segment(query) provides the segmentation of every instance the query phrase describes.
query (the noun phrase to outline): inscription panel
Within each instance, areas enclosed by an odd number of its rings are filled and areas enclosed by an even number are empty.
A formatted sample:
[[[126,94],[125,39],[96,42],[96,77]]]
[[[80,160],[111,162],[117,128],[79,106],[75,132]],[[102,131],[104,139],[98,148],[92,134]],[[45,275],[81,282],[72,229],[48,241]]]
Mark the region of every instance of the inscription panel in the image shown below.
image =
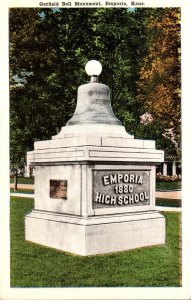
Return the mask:
[[[92,205],[94,209],[102,208],[123,207],[137,206],[150,205],[150,170],[93,170],[93,201]]]
[[[63,199],[67,200],[67,180],[50,180],[50,198],[59,199]]]

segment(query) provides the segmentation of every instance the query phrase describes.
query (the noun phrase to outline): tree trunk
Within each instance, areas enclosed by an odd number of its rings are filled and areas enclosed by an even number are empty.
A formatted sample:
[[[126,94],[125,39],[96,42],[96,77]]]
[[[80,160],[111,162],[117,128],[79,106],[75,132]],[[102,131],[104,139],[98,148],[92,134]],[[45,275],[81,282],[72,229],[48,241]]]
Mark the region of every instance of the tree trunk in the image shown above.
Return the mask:
[[[14,175],[14,191],[17,191],[18,187],[17,186],[18,179],[17,176],[18,178],[17,174],[17,170]]]

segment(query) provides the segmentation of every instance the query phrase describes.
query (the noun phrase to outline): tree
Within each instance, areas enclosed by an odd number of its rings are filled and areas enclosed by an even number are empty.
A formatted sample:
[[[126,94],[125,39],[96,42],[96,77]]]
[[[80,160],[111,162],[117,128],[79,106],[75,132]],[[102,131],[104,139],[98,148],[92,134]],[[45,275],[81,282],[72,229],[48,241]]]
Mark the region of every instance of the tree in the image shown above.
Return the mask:
[[[133,104],[136,99],[134,90],[135,84],[134,82],[138,75],[139,67],[139,60],[145,51],[141,45],[145,38],[144,27],[142,23],[143,17],[134,12],[130,12],[126,9],[60,9],[56,11],[49,9],[16,8],[10,10],[10,70],[11,94],[11,166],[17,169],[22,167],[25,161],[25,153],[33,148],[33,141],[38,140],[50,139],[52,135],[56,134],[72,115],[75,108],[77,87],[81,84],[86,82],[87,78],[84,71],[84,67],[86,60],[94,58],[100,60],[104,66],[104,70],[100,77],[101,81],[109,85],[111,89],[114,110],[125,126],[133,128],[134,117]]]
[[[154,118],[153,126],[160,128],[160,137],[157,142],[160,147],[164,148],[168,145],[166,153],[166,158],[176,159],[180,159],[180,118],[181,111],[180,107],[181,103],[180,96],[180,10],[177,8],[157,8],[152,10],[150,16],[147,21],[147,26],[150,32],[149,53],[144,59],[144,63],[140,71],[140,77],[137,84],[139,92],[138,100],[141,106],[144,106],[145,110],[150,112]]]

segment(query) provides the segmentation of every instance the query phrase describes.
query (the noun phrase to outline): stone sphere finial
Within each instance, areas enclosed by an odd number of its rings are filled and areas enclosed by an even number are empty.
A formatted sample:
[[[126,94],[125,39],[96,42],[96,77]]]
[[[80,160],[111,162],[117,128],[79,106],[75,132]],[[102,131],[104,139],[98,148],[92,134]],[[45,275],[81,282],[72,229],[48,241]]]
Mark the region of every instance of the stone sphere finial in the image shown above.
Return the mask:
[[[100,62],[96,60],[91,60],[87,62],[85,68],[86,73],[90,76],[91,76],[91,80],[89,81],[93,82],[97,82],[98,80],[98,76],[101,74],[102,70],[102,66]]]

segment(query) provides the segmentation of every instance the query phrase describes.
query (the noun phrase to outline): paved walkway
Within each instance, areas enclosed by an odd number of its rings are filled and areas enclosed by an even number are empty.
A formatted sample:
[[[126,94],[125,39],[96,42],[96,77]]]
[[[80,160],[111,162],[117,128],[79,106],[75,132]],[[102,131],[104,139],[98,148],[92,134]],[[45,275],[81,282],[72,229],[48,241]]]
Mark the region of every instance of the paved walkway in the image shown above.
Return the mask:
[[[34,185],[32,184],[17,184],[18,189],[34,189]],[[14,188],[14,184],[12,182],[10,185],[11,188]]]
[[[176,199],[181,199],[181,191],[156,191],[155,194],[156,198],[161,198]]]

